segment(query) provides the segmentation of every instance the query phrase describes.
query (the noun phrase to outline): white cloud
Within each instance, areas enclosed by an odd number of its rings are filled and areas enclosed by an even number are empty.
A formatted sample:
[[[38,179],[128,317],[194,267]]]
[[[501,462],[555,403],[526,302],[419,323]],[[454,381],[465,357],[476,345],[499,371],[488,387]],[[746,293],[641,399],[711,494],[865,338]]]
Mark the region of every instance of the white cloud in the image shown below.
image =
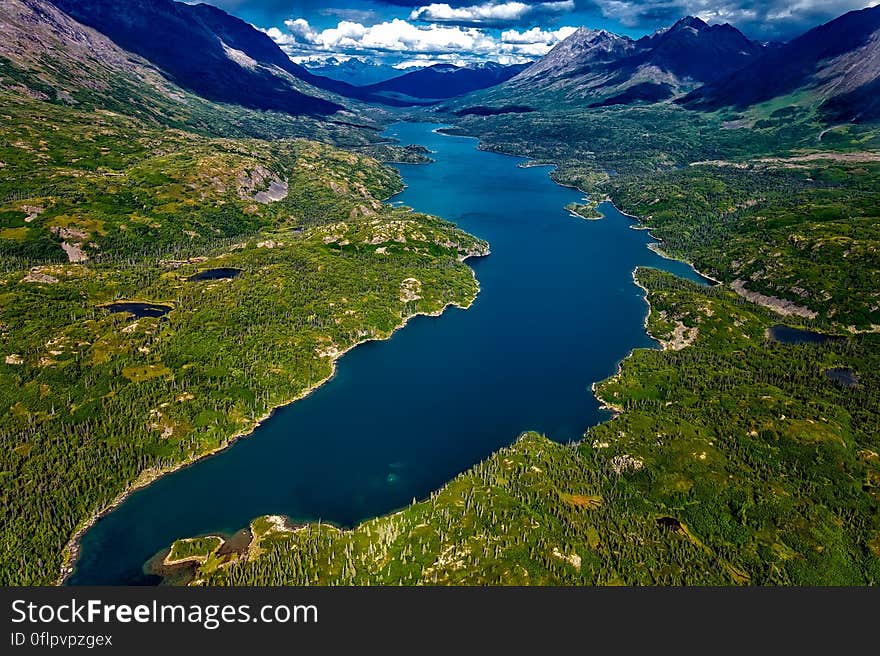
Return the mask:
[[[686,15],[696,16],[710,23],[729,23],[750,33],[760,34],[792,36],[820,23],[827,21],[849,11],[879,4],[878,0],[652,0],[591,0],[604,16],[631,27],[646,27],[669,24]]]
[[[554,31],[544,31],[537,27],[523,31],[512,29],[504,31],[499,38],[479,28],[436,24],[418,25],[399,19],[367,26],[353,21],[340,21],[336,27],[317,31],[303,18],[285,20],[286,32],[274,27],[264,31],[291,56],[297,58],[314,53],[362,54],[403,56],[403,62],[416,65],[426,61],[432,63],[444,62],[459,63],[489,59],[507,64],[526,62],[544,55],[557,43],[575,31],[574,27],[564,27]]]
[[[554,31],[545,31],[535,27],[522,32],[513,29],[502,32],[501,37],[502,42],[509,44],[544,44],[551,46],[566,38],[575,32],[577,28],[571,27],[563,27]]]
[[[409,16],[410,20],[441,23],[451,23],[463,25],[488,25],[497,26],[516,23],[530,16],[569,12],[575,9],[575,0],[562,0],[534,4],[512,1],[496,4],[492,2],[464,7],[453,7],[445,3],[436,3],[414,9]]]

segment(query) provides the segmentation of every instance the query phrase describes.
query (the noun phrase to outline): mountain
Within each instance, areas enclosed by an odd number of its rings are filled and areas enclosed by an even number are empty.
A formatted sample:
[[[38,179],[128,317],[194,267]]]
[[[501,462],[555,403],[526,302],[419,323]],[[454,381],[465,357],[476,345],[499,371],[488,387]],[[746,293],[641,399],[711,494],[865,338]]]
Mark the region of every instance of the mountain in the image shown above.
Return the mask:
[[[518,86],[530,84],[546,85],[555,81],[574,79],[602,73],[615,62],[622,60],[633,53],[635,49],[635,43],[632,39],[602,30],[594,30],[581,26],[572,34],[554,47],[549,53],[527,68],[512,80],[512,84]]]
[[[193,113],[193,97],[187,98],[185,92],[164,77],[150,62],[122,49],[104,35],[76,21],[45,0],[4,0],[0,5],[0,90],[22,97],[85,109],[103,109],[124,113],[154,123],[175,123],[181,116]]]
[[[320,92],[297,77],[294,65],[269,37],[244,22],[208,5],[189,5],[169,0],[51,0],[54,5],[78,21],[104,34],[122,48],[139,55],[159,68],[166,77],[182,87],[212,101],[236,104],[256,109],[298,114],[328,115],[342,109],[341,104],[319,97]]]
[[[390,98],[447,99],[501,84],[524,70],[528,66],[524,64],[506,66],[492,62],[488,62],[464,67],[447,64],[438,64],[407,73],[383,82],[367,86],[363,89],[378,97]]]
[[[698,18],[686,17],[669,28],[639,39],[636,43],[637,55],[620,63],[620,68],[628,73],[641,67],[653,67],[673,75],[681,81],[690,80],[705,83],[724,77],[746,66],[763,53],[764,46],[747,38],[734,27],[727,23],[710,26]]]
[[[749,39],[729,24],[710,26],[698,18],[686,17],[668,28],[637,40],[605,31],[581,28],[557,45],[546,55],[498,90],[498,95],[508,102],[526,94],[536,101],[581,103],[592,100],[592,106],[641,102],[657,102],[692,90],[706,83],[717,80],[749,64],[762,54],[766,47]]]
[[[382,82],[401,75],[405,72],[390,65],[379,64],[353,57],[343,61],[333,57],[325,59],[305,61],[301,63],[310,73],[356,86],[365,86]]]
[[[780,97],[798,94],[799,100],[816,103],[828,119],[836,122],[873,120],[880,117],[880,6],[848,13],[812,30],[784,45],[767,51],[764,55],[739,71],[695,91],[680,101],[690,109],[713,110],[725,107],[744,108]]]
[[[0,0],[0,94],[6,106],[5,118],[32,114],[40,118],[58,111],[80,116],[98,113],[103,121],[110,113],[122,121],[132,121],[140,126],[181,129],[216,136],[274,138],[311,137],[342,145],[364,145],[375,140],[375,111],[369,115],[356,107],[331,114],[301,113],[302,106],[293,108],[292,112],[268,112],[229,102],[214,102],[176,84],[168,74],[142,56],[126,50],[100,32],[77,21],[59,9],[49,0]],[[307,101],[324,100],[304,96]]]

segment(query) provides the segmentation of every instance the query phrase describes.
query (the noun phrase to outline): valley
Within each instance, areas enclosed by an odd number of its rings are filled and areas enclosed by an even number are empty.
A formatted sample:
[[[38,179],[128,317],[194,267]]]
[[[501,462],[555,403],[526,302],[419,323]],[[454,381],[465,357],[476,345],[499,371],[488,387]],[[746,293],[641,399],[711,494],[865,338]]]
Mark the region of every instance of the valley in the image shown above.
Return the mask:
[[[0,446],[0,585],[156,582],[140,569],[157,550],[169,582],[208,585],[872,585],[880,581],[880,348],[880,136],[876,108],[880,8],[853,11],[781,44],[754,40],[733,27],[687,17],[637,39],[581,27],[529,65],[433,65],[361,86],[319,75],[292,61],[266,32],[209,5],[137,0],[116,16],[106,0],[8,0],[0,10]],[[192,59],[155,45],[155,24],[197,52]]]
[[[400,167],[407,188],[391,200],[444,216],[491,244],[491,255],[470,261],[481,291],[467,311],[450,311],[439,318],[414,321],[387,342],[361,346],[340,358],[334,378],[305,398],[280,409],[248,437],[221,454],[170,475],[137,492],[81,537],[82,554],[69,581],[74,584],[138,583],[152,580],[140,571],[145,561],[178,537],[217,532],[229,537],[262,513],[285,515],[298,524],[314,521],[348,527],[424,497],[479,460],[514,441],[524,426],[541,431],[562,443],[580,439],[583,429],[608,417],[590,391],[592,381],[607,376],[632,347],[651,345],[643,327],[644,303],[630,276],[634,267],[643,263],[701,280],[687,265],[662,259],[644,248],[652,240],[609,206],[602,206],[606,218],[597,222],[571,218],[563,207],[581,194],[551,183],[544,167],[519,168],[517,159],[476,150],[476,140],[436,134],[437,124],[392,124],[388,136],[429,145],[434,164]],[[522,381],[542,377],[544,387],[537,392]],[[164,510],[181,497],[189,503],[169,514]],[[434,192],[441,184],[448,194]]]

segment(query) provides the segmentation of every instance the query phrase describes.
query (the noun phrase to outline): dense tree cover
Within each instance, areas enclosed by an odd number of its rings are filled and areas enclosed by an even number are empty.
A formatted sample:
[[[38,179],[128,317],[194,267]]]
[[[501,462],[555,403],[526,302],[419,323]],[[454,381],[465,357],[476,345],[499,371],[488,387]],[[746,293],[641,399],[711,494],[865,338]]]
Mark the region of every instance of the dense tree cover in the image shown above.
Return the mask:
[[[347,532],[322,524],[266,530],[263,518],[245,555],[226,555],[196,569],[194,581],[204,584],[663,584],[868,584],[880,581],[880,358],[880,338],[870,334],[819,345],[782,345],[766,338],[766,330],[779,318],[720,287],[706,289],[664,273],[641,269],[637,274],[653,307],[648,329],[664,341],[683,325],[694,343],[678,350],[639,350],[623,363],[620,374],[597,387],[600,397],[623,412],[613,420],[590,429],[579,445],[560,445],[532,433],[463,474],[428,499]],[[852,367],[860,381],[855,388],[832,382],[824,372],[831,367]]]
[[[431,163],[430,151],[426,147],[419,145],[410,145],[402,146],[391,143],[380,143],[355,148],[356,152],[366,154],[376,159],[381,162],[390,163],[421,164]]]
[[[623,211],[639,217],[665,245],[667,253],[693,261],[700,269],[726,282],[741,281],[747,290],[794,303],[821,318],[865,330],[880,324],[880,262],[878,254],[880,191],[880,133],[875,125],[826,126],[810,109],[768,103],[741,114],[701,114],[666,105],[598,111],[554,113],[551,109],[526,115],[468,118],[451,130],[480,137],[484,148],[529,156],[541,162],[557,164],[554,179],[586,190],[595,199],[610,197]]]
[[[579,445],[563,446],[531,433],[468,471],[423,502],[347,531],[321,524],[265,532],[252,525],[253,541],[246,553],[217,556],[194,571],[199,584],[516,584],[872,584],[880,580],[880,386],[876,375],[880,338],[865,333],[822,344],[786,345],[770,340],[768,330],[783,318],[733,293],[727,285],[707,289],[656,271],[637,272],[652,307],[647,326],[665,350],[637,350],[622,365],[620,374],[596,386],[597,393],[618,416],[589,430]],[[770,104],[741,115],[689,113],[673,106],[556,112],[550,106],[528,114],[465,118],[448,131],[480,137],[483,147],[555,164],[554,179],[589,192],[593,201],[608,196],[664,239],[664,250],[693,261],[708,274],[769,297],[761,302],[792,301],[815,318],[789,316],[786,321],[839,333],[878,324],[878,131],[872,126],[826,126],[805,108],[775,107]]]
[[[834,321],[864,329],[880,324],[880,153],[851,155],[857,161],[833,160],[839,155],[829,152],[826,159],[780,159],[768,162],[703,164],[661,174],[634,176],[609,183],[609,192],[619,206],[640,217],[664,243],[666,252],[691,260],[699,269],[727,282],[746,281],[746,288],[768,296],[786,299]]]
[[[0,383],[0,584],[45,584],[57,579],[65,546],[75,532],[129,487],[225,445],[236,435],[247,433],[271,408],[297,398],[330,376],[335,355],[365,339],[384,338],[415,313],[438,311],[450,303],[469,305],[478,286],[463,257],[485,253],[486,245],[443,221],[380,202],[403,186],[397,173],[368,157],[310,141],[209,138],[175,130],[161,130],[117,114],[62,110],[6,95],[2,109],[12,117],[0,129]],[[139,317],[106,310],[106,304],[121,300],[163,304],[171,309],[164,317]],[[196,271],[220,267],[240,269],[234,280],[188,281]],[[62,242],[75,245],[90,258],[82,263],[68,263]]]

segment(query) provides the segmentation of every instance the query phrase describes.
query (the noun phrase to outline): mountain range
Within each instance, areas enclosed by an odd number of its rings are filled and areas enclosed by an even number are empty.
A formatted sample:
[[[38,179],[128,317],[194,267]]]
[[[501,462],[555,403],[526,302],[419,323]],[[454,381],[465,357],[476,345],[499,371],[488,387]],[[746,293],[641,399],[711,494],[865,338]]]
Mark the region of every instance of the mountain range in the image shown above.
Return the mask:
[[[880,6],[848,13],[828,23],[811,30],[781,47],[770,50],[729,76],[714,81],[683,98],[680,103],[691,109],[712,110],[727,106],[741,109],[778,98],[796,95],[805,96],[819,105],[820,110],[830,122],[868,121],[880,118]]]
[[[342,108],[341,104],[323,96],[319,89],[308,84],[311,74],[289,60],[269,37],[240,20],[210,5],[190,5],[168,0],[51,0],[54,5],[76,20],[106,35],[120,47],[153,63],[170,81],[211,101],[230,103],[261,110],[271,110],[295,114],[331,114]]]
[[[473,66],[434,65],[362,86],[320,75],[292,61],[269,36],[244,21],[210,5],[159,0],[6,0],[0,9],[0,68],[39,71],[39,81],[54,80],[49,91],[39,91],[40,81],[28,85],[30,93],[94,95],[98,84],[115,90],[105,96],[108,103],[140,98],[134,105],[140,113],[176,111],[165,107],[184,91],[211,102],[294,115],[326,117],[370,103],[404,107],[450,101],[450,110],[490,115],[511,107],[523,112],[536,107],[600,107],[673,101],[692,111],[713,111],[727,107],[737,111],[783,97],[790,104],[810,104],[829,122],[868,121],[880,119],[880,7],[850,12],[783,45],[758,43],[728,24],[710,25],[692,16],[638,40],[604,31],[580,28],[532,65],[506,66],[491,63]],[[477,106],[480,112],[467,112],[469,106]]]
[[[343,59],[332,57],[302,61],[301,65],[311,73],[350,84],[354,86],[365,86],[378,83],[401,75],[408,72],[389,65],[377,63],[355,57]]]
[[[476,69],[463,75],[434,80],[435,86],[425,85],[418,77],[387,89],[382,84],[364,87],[317,74],[293,62],[269,36],[242,20],[208,4],[188,4],[171,0],[128,0],[122,3],[112,0],[50,0],[59,8],[78,21],[106,35],[121,47],[139,55],[152,63],[178,85],[212,101],[232,103],[257,109],[281,111],[294,114],[330,114],[342,108],[345,99],[396,106],[425,104],[423,99],[435,97],[424,95],[430,87],[440,91],[438,98],[447,98],[504,81],[520,69],[514,69],[506,76],[498,73],[507,67],[496,66]]]
[[[478,90],[492,87],[508,80],[527,68],[528,64],[503,65],[492,62],[487,62],[464,67],[448,64],[437,64],[410,72],[388,80],[365,87],[365,91],[382,98],[446,99],[466,94]]]
[[[454,109],[472,103],[486,109],[527,103],[532,107],[599,107],[674,101],[693,111],[714,111],[725,107],[740,110],[783,97],[788,105],[802,104],[817,107],[822,118],[829,122],[874,121],[880,116],[880,6],[847,13],[785,44],[764,44],[749,39],[731,25],[708,25],[698,18],[688,17],[663,30],[637,40],[603,31],[581,28],[507,83],[462,99]]]
[[[636,100],[660,101],[716,80],[740,69],[763,53],[765,46],[746,37],[735,28],[727,24],[710,26],[698,18],[686,17],[668,28],[637,40],[605,31],[580,28],[540,60],[512,79],[504,89],[513,95],[527,90],[531,94],[561,96],[578,103],[597,104],[627,104]]]
[[[164,76],[160,70],[144,58],[123,49],[103,34],[78,22],[45,0],[4,0],[0,5],[0,89],[39,100],[68,105],[82,109],[102,109],[134,116],[147,122],[177,125],[198,110],[198,96],[191,96]]]

